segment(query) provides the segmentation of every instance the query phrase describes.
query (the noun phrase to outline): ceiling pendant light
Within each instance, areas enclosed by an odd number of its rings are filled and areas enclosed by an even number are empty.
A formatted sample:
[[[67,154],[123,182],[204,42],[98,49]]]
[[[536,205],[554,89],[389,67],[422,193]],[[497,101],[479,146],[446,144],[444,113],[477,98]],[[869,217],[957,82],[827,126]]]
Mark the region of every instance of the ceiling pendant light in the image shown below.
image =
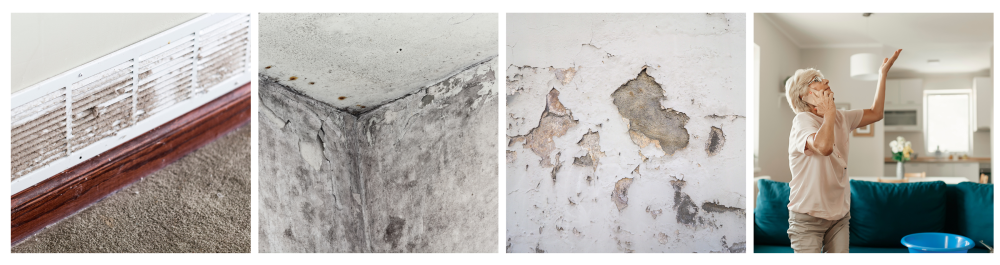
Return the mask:
[[[870,53],[859,53],[851,56],[850,59],[850,76],[854,79],[869,81],[877,80],[879,73],[880,62],[878,57],[874,54]],[[869,33],[868,24],[868,20],[872,13],[863,13],[862,15],[865,17],[866,33]]]
[[[850,76],[855,79],[869,81],[877,80],[879,74],[878,70],[880,66],[876,55],[871,53],[858,53],[860,54],[855,54],[850,57]]]

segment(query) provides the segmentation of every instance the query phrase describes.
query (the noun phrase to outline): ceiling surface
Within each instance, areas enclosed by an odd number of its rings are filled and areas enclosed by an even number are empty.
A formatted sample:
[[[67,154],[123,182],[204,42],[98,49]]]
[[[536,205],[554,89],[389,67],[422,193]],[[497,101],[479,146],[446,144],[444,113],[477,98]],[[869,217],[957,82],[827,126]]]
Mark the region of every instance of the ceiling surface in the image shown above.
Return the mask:
[[[473,64],[495,57],[498,53],[498,20],[496,14],[261,14],[259,18],[259,58],[259,72],[263,75],[275,79],[280,83],[330,105],[356,113],[363,112],[414,92],[423,87],[434,84]]]
[[[903,48],[905,56],[901,56],[893,67],[894,71],[908,71],[920,73],[964,73],[981,71],[990,67],[990,50],[993,45],[993,14],[903,14],[875,13],[866,18],[860,13],[847,13],[845,14],[765,14],[763,15],[800,48],[839,48],[882,47],[884,53],[891,53],[894,49]],[[936,65],[927,62],[933,59],[941,60]]]

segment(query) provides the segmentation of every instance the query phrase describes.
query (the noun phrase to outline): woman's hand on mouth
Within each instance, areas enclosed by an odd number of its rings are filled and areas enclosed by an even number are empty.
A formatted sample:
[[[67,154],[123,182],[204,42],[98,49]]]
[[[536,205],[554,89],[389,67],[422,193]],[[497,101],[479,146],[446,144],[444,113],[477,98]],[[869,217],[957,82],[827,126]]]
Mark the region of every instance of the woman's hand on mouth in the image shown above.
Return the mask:
[[[834,93],[828,90],[825,90],[821,92],[813,92],[818,94],[818,101],[816,107],[817,112],[823,115],[832,115],[836,110],[836,106],[834,100]]]

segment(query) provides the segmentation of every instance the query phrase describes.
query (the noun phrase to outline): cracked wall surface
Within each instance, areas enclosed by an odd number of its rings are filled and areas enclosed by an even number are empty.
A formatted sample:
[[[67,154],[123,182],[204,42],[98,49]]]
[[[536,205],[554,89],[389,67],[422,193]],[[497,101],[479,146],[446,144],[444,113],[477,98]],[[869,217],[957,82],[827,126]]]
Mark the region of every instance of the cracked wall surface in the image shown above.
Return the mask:
[[[507,19],[506,162],[506,251],[516,252],[745,252],[746,239],[745,44],[745,14],[631,14],[609,15],[581,14],[509,14]]]
[[[437,84],[426,87],[410,95],[356,116],[347,113],[292,91],[267,78],[261,79],[260,152],[260,252],[495,252],[497,239],[497,123],[496,58],[474,65]]]

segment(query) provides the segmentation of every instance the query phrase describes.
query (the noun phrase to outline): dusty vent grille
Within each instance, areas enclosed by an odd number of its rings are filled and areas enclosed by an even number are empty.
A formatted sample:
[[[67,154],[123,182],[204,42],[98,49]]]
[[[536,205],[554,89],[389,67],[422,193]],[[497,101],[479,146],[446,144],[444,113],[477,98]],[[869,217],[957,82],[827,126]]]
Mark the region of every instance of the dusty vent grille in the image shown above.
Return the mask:
[[[167,108],[192,97],[193,74],[195,45],[193,34],[154,52],[163,51],[138,63],[139,68],[138,73],[138,97],[136,109],[137,119],[141,121]]]
[[[246,57],[249,29],[249,19],[234,19],[206,29],[201,31],[201,35],[205,36],[199,44],[198,67],[198,74],[199,93],[203,93],[207,89],[243,71],[247,65]]]
[[[16,94],[11,111],[12,130],[11,161],[11,179],[16,180],[53,163],[73,165],[125,141],[124,137],[117,137],[123,130],[130,129],[129,136],[133,137],[141,133],[131,132],[131,128],[160,113],[187,102],[207,102],[209,95],[221,95],[217,85],[236,76],[247,75],[250,16],[246,14],[236,15],[207,15],[179,27],[186,31],[166,32],[85,65],[44,82]],[[143,125],[142,130],[147,130],[169,119],[156,118],[155,125]],[[231,89],[248,81],[248,76],[247,80],[225,85]],[[104,149],[87,149],[100,141]],[[78,155],[80,160],[65,162],[62,158],[78,159]],[[109,137],[116,140],[109,142],[101,142]],[[84,76],[83,72],[96,73]],[[28,102],[18,105],[19,100]],[[98,65],[106,65],[95,70]]]
[[[103,138],[113,136],[118,131],[131,125],[133,80],[132,61],[129,61],[73,84],[71,93],[73,100],[71,106],[72,113],[71,138],[71,151],[77,151]]]
[[[12,173],[14,179],[27,173],[57,159],[67,156],[66,125],[66,115],[65,88],[61,88],[33,101],[12,109],[12,131],[11,135],[12,151]]]

